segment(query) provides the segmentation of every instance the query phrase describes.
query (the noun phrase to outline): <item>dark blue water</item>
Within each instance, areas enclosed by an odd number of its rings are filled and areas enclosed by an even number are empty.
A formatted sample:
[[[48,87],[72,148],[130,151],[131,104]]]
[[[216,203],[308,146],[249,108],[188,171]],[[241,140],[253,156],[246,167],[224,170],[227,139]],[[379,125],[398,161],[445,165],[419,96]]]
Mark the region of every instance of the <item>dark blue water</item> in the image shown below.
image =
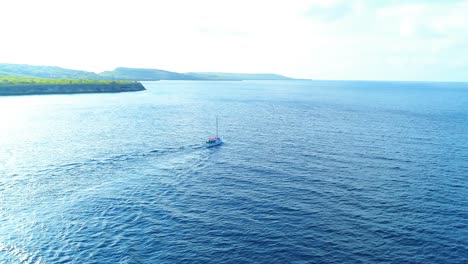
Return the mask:
[[[148,91],[121,94],[28,96],[0,98],[0,263],[468,263],[468,84],[385,82],[326,82],[302,81],[196,82],[145,82]],[[226,142],[223,146],[209,149],[200,146],[214,132],[216,115],[220,121],[220,132]]]

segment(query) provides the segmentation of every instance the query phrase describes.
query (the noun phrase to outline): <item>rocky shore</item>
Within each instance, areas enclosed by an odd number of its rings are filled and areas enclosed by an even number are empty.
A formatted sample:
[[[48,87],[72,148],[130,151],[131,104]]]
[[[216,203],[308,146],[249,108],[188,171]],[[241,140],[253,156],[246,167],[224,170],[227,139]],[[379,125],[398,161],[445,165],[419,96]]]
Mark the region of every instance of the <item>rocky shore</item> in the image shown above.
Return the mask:
[[[57,94],[66,94],[89,93],[111,93],[130,92],[146,90],[142,84],[138,82],[134,82],[132,83],[121,83],[77,84],[59,84],[45,85],[41,84],[37,85],[22,85],[0,86],[0,96],[25,95]]]

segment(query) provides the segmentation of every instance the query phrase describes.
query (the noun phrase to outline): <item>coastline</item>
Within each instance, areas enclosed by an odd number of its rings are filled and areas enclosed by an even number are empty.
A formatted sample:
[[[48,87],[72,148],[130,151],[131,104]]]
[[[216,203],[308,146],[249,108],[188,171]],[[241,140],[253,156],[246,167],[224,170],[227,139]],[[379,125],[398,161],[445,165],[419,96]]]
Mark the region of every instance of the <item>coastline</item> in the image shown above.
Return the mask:
[[[132,92],[141,91],[146,90],[140,82],[126,83],[122,83],[114,82],[116,83],[74,84],[38,84],[12,85],[0,86],[0,96],[10,96],[33,95],[62,94],[98,93],[109,93]]]

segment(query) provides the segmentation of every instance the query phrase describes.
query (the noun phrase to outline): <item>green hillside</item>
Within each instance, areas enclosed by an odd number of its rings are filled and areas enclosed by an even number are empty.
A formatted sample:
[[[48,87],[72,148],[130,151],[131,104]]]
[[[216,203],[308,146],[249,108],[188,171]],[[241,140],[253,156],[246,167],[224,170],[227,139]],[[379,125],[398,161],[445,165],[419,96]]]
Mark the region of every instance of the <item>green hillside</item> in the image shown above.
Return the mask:
[[[244,73],[233,73],[211,72],[188,72],[190,73],[185,73],[187,74],[197,78],[203,79],[220,80],[286,80],[291,79],[291,78],[280,75],[274,74],[266,74]]]
[[[129,68],[119,67],[112,71],[107,71],[100,73],[101,76],[110,79],[131,80],[146,81],[169,80],[195,80],[200,78],[198,78],[190,75],[173,72],[156,69]]]
[[[180,73],[156,69],[132,68],[119,67],[111,71],[106,71],[98,74],[93,72],[74,70],[51,66],[40,66],[20,64],[0,64],[0,76],[50,79],[97,80],[120,80],[143,81],[174,80],[286,80],[291,78],[275,74],[232,73],[214,72],[198,72]]]
[[[0,64],[0,76],[14,76],[36,78],[61,79],[102,79],[104,78],[95,73],[91,72],[76,70],[66,69],[58,67],[50,66],[37,66],[21,64]]]

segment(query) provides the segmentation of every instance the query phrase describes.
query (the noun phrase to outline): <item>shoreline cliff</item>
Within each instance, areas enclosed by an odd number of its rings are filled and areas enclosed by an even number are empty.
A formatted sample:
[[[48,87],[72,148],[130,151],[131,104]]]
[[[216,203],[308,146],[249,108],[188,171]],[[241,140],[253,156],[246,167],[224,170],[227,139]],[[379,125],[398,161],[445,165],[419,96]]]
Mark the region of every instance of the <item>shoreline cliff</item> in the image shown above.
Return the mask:
[[[16,85],[0,86],[0,96],[30,95],[55,94],[69,94],[92,93],[109,93],[132,92],[141,91],[146,90],[142,84],[138,82],[134,82],[132,83],[113,83],[81,84],[30,84],[22,85],[20,84]]]

